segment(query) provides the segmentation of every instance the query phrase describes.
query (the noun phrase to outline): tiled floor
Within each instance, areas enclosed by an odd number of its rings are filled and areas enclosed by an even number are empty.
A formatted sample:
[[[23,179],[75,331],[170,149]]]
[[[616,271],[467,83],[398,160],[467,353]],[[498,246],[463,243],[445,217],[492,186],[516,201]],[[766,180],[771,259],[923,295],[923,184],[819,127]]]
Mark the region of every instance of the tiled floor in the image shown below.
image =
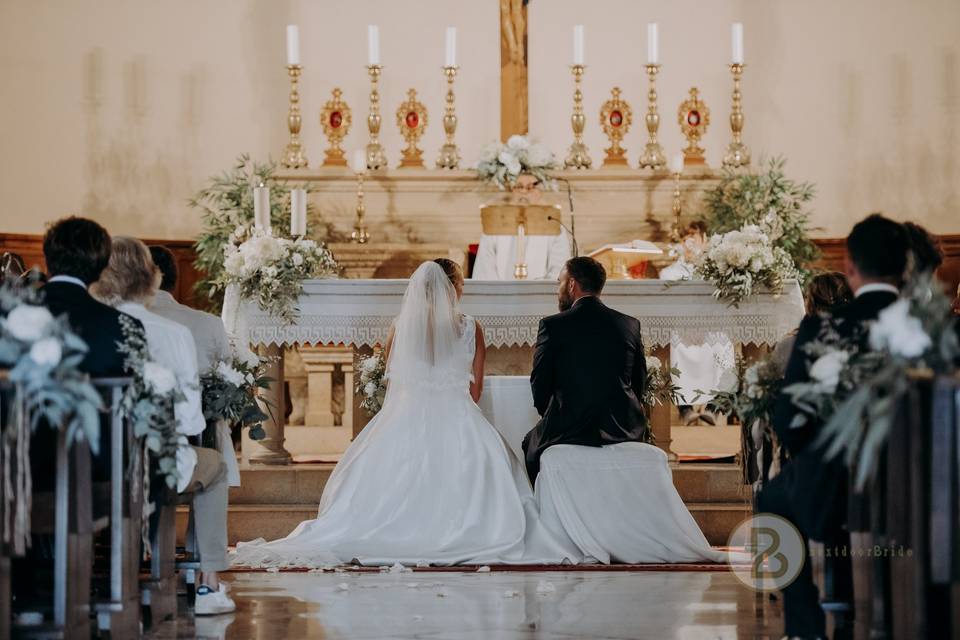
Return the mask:
[[[612,639],[693,640],[780,638],[781,622],[777,606],[768,603],[763,614],[756,614],[755,602],[761,602],[729,573],[683,572],[596,573],[592,572],[398,573],[240,573],[227,576],[239,610],[234,615],[195,620],[186,615],[146,636],[155,640],[186,637],[262,639],[301,638],[387,639],[425,638],[459,640],[608,638]]]

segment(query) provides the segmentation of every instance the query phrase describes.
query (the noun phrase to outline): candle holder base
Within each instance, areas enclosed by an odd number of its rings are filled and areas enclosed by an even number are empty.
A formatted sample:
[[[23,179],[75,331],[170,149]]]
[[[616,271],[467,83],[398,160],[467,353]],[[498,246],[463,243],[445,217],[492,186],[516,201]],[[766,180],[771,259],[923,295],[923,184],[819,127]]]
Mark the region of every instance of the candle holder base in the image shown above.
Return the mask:
[[[456,169],[459,167],[460,157],[459,150],[456,144],[446,143],[441,147],[438,159],[436,163],[436,167],[442,169]]]
[[[366,153],[367,169],[372,170],[379,170],[387,167],[387,162],[382,145],[379,143],[371,143],[366,146]]]
[[[514,279],[519,280],[526,280],[528,276],[528,269],[527,264],[523,263],[519,263],[515,265],[514,275]]]
[[[302,146],[299,142],[290,141],[285,148],[281,162],[281,164],[284,168],[297,169],[305,168],[309,165]]]
[[[639,169],[648,168],[656,170],[666,167],[666,158],[662,146],[657,142],[648,142],[645,146],[644,151],[640,158],[639,165]]]
[[[575,142],[570,146],[569,151],[564,163],[564,167],[568,169],[589,169],[592,165],[592,160],[589,155],[587,147],[583,142]]]
[[[724,168],[729,168],[734,169],[749,165],[751,160],[750,151],[742,142],[734,141],[729,144],[722,163]]]
[[[365,227],[356,227],[354,231],[351,234],[351,242],[359,244],[365,244],[369,242],[370,236],[368,232]]]

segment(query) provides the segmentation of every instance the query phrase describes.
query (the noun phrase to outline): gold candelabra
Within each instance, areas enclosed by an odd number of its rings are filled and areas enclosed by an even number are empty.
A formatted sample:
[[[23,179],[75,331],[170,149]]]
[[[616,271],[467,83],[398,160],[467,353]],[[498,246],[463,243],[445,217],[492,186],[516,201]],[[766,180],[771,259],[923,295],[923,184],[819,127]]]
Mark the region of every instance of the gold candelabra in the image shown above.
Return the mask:
[[[570,147],[569,152],[564,164],[565,168],[580,169],[587,169],[591,167],[592,162],[587,148],[583,141],[583,134],[585,123],[585,117],[582,104],[583,98],[581,88],[581,83],[585,68],[583,64],[574,64],[571,68],[575,81],[574,106],[571,122],[574,135],[574,141]]]
[[[366,147],[367,169],[374,170],[385,168],[387,164],[383,148],[379,140],[379,134],[382,120],[381,119],[379,106],[380,98],[378,90],[378,81],[382,71],[382,65],[370,65],[367,67],[371,82],[370,103],[368,119],[369,141]]]
[[[660,68],[660,64],[647,64],[646,68],[648,76],[648,109],[645,120],[648,132],[648,141],[639,162],[639,168],[650,168],[655,170],[663,168],[667,163],[663,149],[658,140],[658,132],[660,121],[658,110],[658,97],[656,89],[656,77]]]
[[[458,168],[460,159],[459,150],[454,140],[458,121],[455,112],[454,80],[458,70],[458,65],[442,67],[447,80],[448,90],[447,89],[445,112],[443,120],[443,125],[446,136],[446,143],[442,145],[439,157],[436,164],[437,168],[452,169]]]
[[[292,64],[287,66],[291,84],[289,100],[288,126],[290,137],[283,154],[281,163],[284,168],[302,168],[308,165],[303,146],[300,139],[300,132],[302,124],[302,120],[300,112],[298,83],[303,68],[298,64]]]
[[[365,173],[364,171],[357,171],[357,194],[356,217],[353,231],[351,234],[351,241],[355,243],[364,244],[368,242],[370,237],[366,226],[365,217],[364,193],[363,188]]]
[[[725,168],[736,168],[750,164],[750,151],[742,141],[742,133],[744,122],[744,118],[742,110],[741,80],[744,64],[730,64],[733,80],[732,109],[730,117],[730,122],[733,138],[728,147],[722,163]]]
[[[682,210],[680,184],[681,172],[674,172],[674,185],[672,211],[674,217],[674,221],[670,236],[672,242],[679,243],[681,239],[681,216]]]

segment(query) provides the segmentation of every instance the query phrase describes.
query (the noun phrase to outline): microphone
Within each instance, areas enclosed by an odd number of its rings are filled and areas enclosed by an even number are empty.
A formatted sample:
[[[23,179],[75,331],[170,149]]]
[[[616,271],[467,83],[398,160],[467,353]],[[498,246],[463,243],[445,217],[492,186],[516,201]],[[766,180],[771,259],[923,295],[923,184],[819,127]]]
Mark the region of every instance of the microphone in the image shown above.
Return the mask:
[[[573,257],[579,257],[579,248],[575,233],[575,225],[574,202],[572,192],[572,188],[568,179],[560,177],[553,178],[564,183],[566,187],[568,198],[568,203],[571,215],[571,224],[569,228],[560,220],[550,216],[547,220],[556,220],[571,236],[573,244]]]

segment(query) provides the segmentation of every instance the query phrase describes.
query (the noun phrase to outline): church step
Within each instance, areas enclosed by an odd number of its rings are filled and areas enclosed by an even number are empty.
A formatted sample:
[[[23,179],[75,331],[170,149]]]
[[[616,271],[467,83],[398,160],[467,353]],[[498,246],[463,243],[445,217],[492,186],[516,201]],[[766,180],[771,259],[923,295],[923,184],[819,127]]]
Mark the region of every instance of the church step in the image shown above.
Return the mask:
[[[260,537],[270,540],[286,536],[301,522],[316,517],[318,508],[316,504],[287,504],[265,505],[231,504],[228,513],[228,543],[234,545],[240,541],[247,541]],[[723,503],[687,503],[687,507],[711,544],[716,545],[726,545],[730,534],[737,525],[750,514],[750,504],[743,502]],[[178,540],[182,543],[187,521],[188,507],[181,505],[177,511]]]
[[[230,488],[230,505],[291,505],[318,504],[324,487],[334,468],[334,464],[295,464],[286,466],[254,465],[246,466],[241,469],[241,486]],[[750,488],[741,484],[741,472],[736,464],[679,464],[672,467],[674,483],[683,500],[688,503],[715,503],[749,501],[751,493]]]

